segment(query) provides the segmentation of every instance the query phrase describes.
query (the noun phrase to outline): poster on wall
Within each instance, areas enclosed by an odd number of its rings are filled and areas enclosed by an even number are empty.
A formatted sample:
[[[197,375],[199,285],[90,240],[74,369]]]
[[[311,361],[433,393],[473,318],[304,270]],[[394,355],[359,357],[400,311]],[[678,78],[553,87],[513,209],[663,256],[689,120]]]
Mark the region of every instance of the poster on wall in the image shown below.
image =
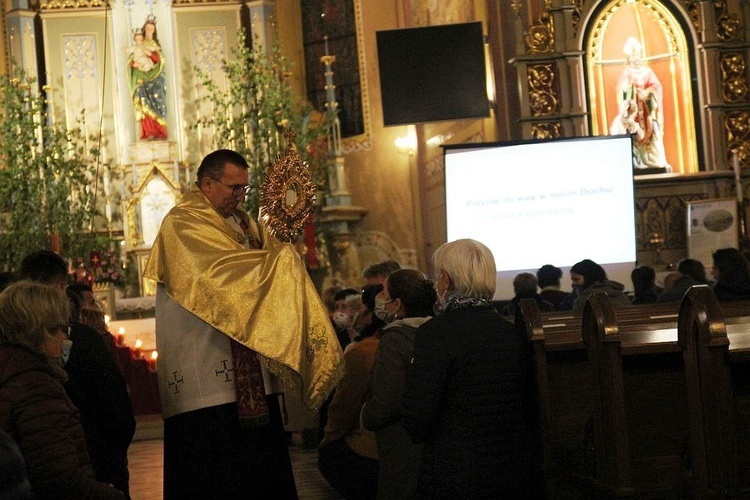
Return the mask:
[[[717,249],[730,247],[737,248],[739,240],[739,231],[737,204],[736,198],[729,199],[718,199],[688,202],[687,213],[687,231],[688,253],[689,257],[701,261],[708,270],[712,267],[712,255]]]

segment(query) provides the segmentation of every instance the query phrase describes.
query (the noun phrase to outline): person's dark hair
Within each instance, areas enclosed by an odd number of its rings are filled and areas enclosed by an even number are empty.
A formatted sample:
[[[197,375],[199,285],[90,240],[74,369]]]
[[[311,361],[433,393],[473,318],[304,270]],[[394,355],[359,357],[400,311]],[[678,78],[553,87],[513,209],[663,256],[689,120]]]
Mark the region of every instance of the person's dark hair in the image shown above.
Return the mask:
[[[83,296],[83,292],[89,292],[93,293],[93,290],[91,286],[87,284],[81,283],[78,283],[74,284],[68,285],[67,289],[75,292],[82,296]]]
[[[358,291],[352,288],[345,288],[345,289],[338,291],[334,296],[334,303],[340,300],[343,300],[350,296],[355,295],[359,295]]]
[[[324,290],[322,298],[325,305],[329,312],[334,311],[335,307],[335,303],[334,298],[335,294],[343,288],[338,285],[334,285]]]
[[[750,268],[747,261],[740,252],[740,251],[734,248],[722,248],[713,253],[713,265],[719,270],[719,278],[730,269],[739,271],[748,276],[750,276]]]
[[[21,262],[19,274],[20,279],[24,279],[44,283],[50,283],[61,279],[66,281],[68,273],[68,266],[64,259],[59,255],[54,252],[47,250],[40,250],[27,255]]]
[[[363,287],[362,292],[361,299],[368,311],[374,311],[375,305],[375,299],[377,295],[381,292],[383,288],[382,284],[378,284],[376,285],[367,285]]]
[[[537,270],[536,275],[538,282],[538,286],[542,288],[549,286],[560,286],[560,282],[563,274],[562,270],[554,265],[546,264]]]
[[[605,270],[600,265],[589,259],[585,259],[572,266],[570,272],[578,274],[584,277],[584,288],[586,288],[598,281],[607,281],[607,276]]]
[[[655,285],[655,276],[656,278],[655,270],[649,266],[638,266],[631,271],[631,278],[635,292],[651,290]]]
[[[694,259],[687,258],[680,260],[677,266],[677,271],[681,274],[690,277],[699,282],[704,284],[708,283],[705,267],[700,261]]]
[[[514,277],[513,284],[514,291],[516,295],[524,297],[533,297],[537,292],[537,287],[538,283],[535,275],[531,273],[520,273]]]
[[[249,169],[249,164],[243,156],[234,151],[226,149],[220,149],[206,155],[199,166],[197,172],[197,185],[200,185],[207,176],[217,180],[223,173],[226,164],[232,164],[243,169]]]
[[[2,272],[0,275],[0,292],[6,288],[17,279],[14,273],[10,272]]]
[[[433,307],[437,299],[437,295],[433,282],[425,277],[421,272],[415,270],[403,269],[391,273],[387,279],[387,283],[388,293],[391,299],[400,299],[403,305],[405,312],[405,317],[424,317],[434,315]]]
[[[141,29],[142,32],[145,38],[146,28],[145,30],[146,26],[150,24],[154,26],[154,32],[152,36],[152,40],[157,43],[160,47],[160,43],[158,39],[158,30],[156,24],[156,22],[152,20],[146,20],[143,25]]]
[[[394,260],[387,260],[382,262],[371,265],[363,271],[363,275],[365,278],[382,277],[386,277],[397,270],[401,269],[400,264]]]
[[[81,293],[72,286],[68,286],[66,289],[66,294],[70,303],[70,315],[71,321],[80,322],[81,317],[81,313],[83,301],[83,297]]]

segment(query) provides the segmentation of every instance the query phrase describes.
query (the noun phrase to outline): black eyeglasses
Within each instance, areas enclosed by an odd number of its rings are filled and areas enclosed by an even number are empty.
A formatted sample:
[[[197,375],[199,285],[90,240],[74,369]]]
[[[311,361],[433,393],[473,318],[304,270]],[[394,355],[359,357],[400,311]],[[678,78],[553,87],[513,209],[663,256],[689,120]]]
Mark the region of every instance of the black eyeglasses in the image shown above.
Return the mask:
[[[232,196],[236,197],[241,196],[245,196],[249,195],[252,190],[251,186],[247,184],[243,185],[228,185],[215,178],[209,177],[213,180],[227,188],[232,189]]]

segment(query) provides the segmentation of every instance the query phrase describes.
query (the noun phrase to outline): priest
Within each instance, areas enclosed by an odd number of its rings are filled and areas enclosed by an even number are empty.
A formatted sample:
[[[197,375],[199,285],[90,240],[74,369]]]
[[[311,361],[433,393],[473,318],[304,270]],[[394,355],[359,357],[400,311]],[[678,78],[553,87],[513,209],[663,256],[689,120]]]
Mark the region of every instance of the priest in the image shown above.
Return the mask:
[[[297,498],[296,489],[280,412],[278,394],[293,391],[310,410],[317,409],[343,376],[343,356],[325,309],[293,245],[280,242],[238,207],[249,191],[248,161],[232,150],[216,150],[205,157],[198,168],[196,185],[164,218],[143,274],[157,282],[156,311],[156,343],[159,354],[159,384],[164,422],[164,498]]]

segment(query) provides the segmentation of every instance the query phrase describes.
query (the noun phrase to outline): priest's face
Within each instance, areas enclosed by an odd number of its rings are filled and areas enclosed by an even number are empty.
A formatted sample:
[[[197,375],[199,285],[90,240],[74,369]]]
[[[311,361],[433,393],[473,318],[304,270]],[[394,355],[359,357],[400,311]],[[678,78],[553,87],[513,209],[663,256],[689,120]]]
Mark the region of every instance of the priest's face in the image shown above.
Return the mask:
[[[207,177],[204,181],[201,190],[212,204],[224,217],[228,217],[232,215],[239,204],[245,200],[245,192],[243,188],[248,185],[249,179],[248,170],[233,164],[229,163],[224,166],[222,174],[218,179]]]

